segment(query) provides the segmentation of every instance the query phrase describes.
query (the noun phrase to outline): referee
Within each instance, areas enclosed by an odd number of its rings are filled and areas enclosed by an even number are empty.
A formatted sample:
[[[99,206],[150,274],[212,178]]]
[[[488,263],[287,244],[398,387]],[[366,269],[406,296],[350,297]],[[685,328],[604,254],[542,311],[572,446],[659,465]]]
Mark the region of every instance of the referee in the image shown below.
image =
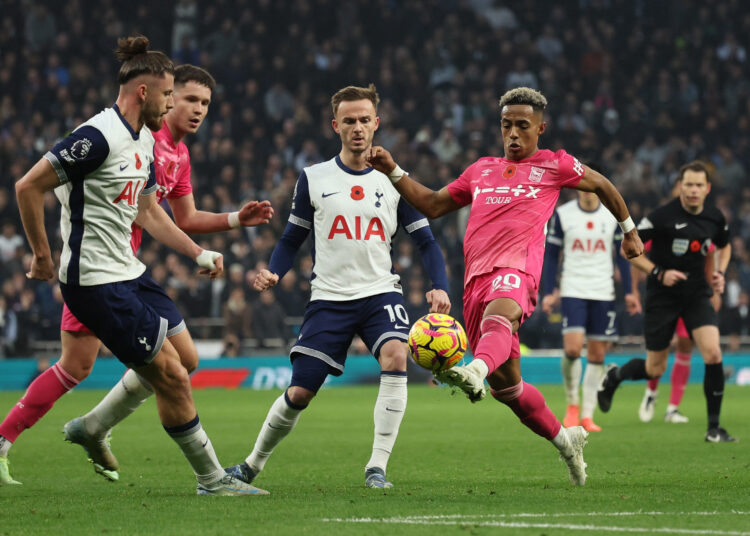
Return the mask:
[[[705,362],[704,391],[707,405],[708,425],[705,440],[711,442],[731,442],[737,440],[720,427],[719,420],[724,388],[724,379],[717,316],[710,301],[713,291],[724,293],[724,273],[731,256],[728,226],[722,213],[715,206],[704,204],[711,187],[709,172],[702,162],[695,161],[681,167],[678,180],[679,197],[656,209],[639,223],[638,230],[643,241],[652,240],[651,260],[642,255],[629,260],[635,267],[648,274],[644,318],[647,359],[632,359],[621,367],[610,365],[598,393],[598,403],[603,412],[609,411],[615,390],[623,380],[641,380],[661,377],[666,368],[669,344],[679,316],[683,320]],[[707,282],[705,266],[707,253],[712,243],[716,246],[715,269]]]

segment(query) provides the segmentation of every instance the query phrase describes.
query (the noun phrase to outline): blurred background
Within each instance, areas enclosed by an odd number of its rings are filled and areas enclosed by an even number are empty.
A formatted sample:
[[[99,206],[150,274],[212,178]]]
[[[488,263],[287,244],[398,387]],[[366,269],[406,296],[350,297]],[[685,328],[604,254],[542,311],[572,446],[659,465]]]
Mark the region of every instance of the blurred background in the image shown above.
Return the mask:
[[[177,303],[204,353],[230,356],[282,355],[296,335],[309,294],[310,244],[306,242],[290,272],[273,291],[260,294],[250,289],[255,272],[265,266],[286,223],[296,179],[304,166],[334,157],[341,145],[331,126],[330,96],[342,86],[375,83],[381,97],[381,125],[374,141],[393,152],[402,168],[434,189],[442,188],[481,155],[503,155],[497,100],[509,87],[528,86],[541,90],[549,100],[548,128],[539,145],[554,150],[564,148],[582,161],[595,160],[624,195],[635,221],[669,198],[679,165],[698,158],[710,164],[714,182],[710,202],[715,203],[730,223],[733,251],[721,313],[721,333],[725,351],[750,347],[750,253],[750,73],[747,55],[750,13],[744,0],[592,0],[503,2],[491,0],[381,0],[340,2],[332,0],[180,1],[143,2],[101,1],[0,0],[0,357],[52,357],[59,349],[59,328],[62,302],[57,282],[27,281],[24,275],[30,260],[12,185],[62,136],[116,100],[118,64],[113,53],[118,37],[141,32],[178,63],[192,63],[208,69],[218,81],[207,119],[198,134],[185,140],[191,152],[194,192],[198,209],[231,212],[250,199],[270,199],[277,213],[269,225],[195,237],[204,246],[224,253],[227,277],[214,283],[197,276],[194,264],[145,238],[140,257]],[[461,320],[463,263],[462,240],[467,214],[465,210],[431,222],[449,268],[453,314]],[[411,320],[427,312],[424,294],[431,287],[416,250],[404,231],[394,241],[393,259],[402,280]],[[521,341],[532,349],[560,348],[560,314],[545,315],[540,308],[523,328]],[[626,315],[620,298],[620,349],[640,349],[643,320]],[[61,252],[58,202],[50,193],[45,202],[46,225],[56,256]],[[352,352],[367,352],[356,344]]]

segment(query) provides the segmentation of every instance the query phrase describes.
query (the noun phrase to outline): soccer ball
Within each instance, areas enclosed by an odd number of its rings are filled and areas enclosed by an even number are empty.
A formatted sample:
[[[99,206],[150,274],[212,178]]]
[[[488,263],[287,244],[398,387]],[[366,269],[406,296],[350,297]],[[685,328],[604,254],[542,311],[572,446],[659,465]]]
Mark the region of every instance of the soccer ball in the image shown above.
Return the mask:
[[[467,338],[464,329],[454,318],[447,314],[431,313],[422,317],[414,323],[410,331],[408,341],[409,352],[415,363],[424,368],[436,373],[450,369],[462,359],[467,349]]]

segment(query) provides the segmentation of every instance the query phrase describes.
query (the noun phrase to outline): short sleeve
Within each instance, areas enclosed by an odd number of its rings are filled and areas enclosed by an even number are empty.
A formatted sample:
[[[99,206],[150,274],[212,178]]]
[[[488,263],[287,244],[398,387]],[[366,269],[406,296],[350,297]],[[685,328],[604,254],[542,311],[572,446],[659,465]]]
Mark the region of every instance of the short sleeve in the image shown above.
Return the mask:
[[[141,191],[140,195],[149,195],[155,193],[158,187],[156,179],[156,174],[154,162],[152,161],[149,166],[149,176],[145,186]]]
[[[48,151],[44,156],[52,165],[61,183],[75,182],[83,180],[86,176],[99,168],[109,155],[109,146],[101,131],[90,125],[84,125],[74,131]]]
[[[295,187],[291,212],[289,218],[289,222],[309,230],[312,229],[314,213],[314,209],[311,204],[309,193],[308,179],[304,170],[299,177]]]
[[[456,179],[447,186],[448,191],[455,202],[462,206],[470,205],[472,201],[471,180],[470,182],[471,171],[475,165],[472,164]]]
[[[167,196],[168,199],[172,199],[182,197],[190,194],[193,192],[191,180],[191,168],[190,161],[189,156],[185,159],[185,163],[178,168],[177,173],[176,182],[170,193]]]
[[[579,160],[563,150],[559,150],[556,154],[558,162],[558,176],[561,187],[576,187],[584,175],[584,167]]]
[[[638,233],[643,243],[653,240],[656,231],[653,220],[654,216],[653,214],[642,218],[637,227]]]

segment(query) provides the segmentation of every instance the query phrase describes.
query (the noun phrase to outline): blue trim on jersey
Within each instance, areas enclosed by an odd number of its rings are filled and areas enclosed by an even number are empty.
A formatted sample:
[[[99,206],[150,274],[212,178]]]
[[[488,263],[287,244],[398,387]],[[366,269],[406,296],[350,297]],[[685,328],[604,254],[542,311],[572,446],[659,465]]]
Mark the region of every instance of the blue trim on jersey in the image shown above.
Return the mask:
[[[616,260],[620,273],[624,293],[628,294],[632,293],[632,281],[629,261],[620,253],[621,247],[621,241],[617,240],[614,243],[616,254]]]
[[[67,270],[67,283],[73,285],[79,285],[80,275],[80,257],[82,240],[85,228],[83,219],[84,207],[84,185],[83,181],[75,181],[72,185],[72,189],[69,196],[69,200],[71,231],[69,236],[68,245],[71,251],[71,255]]]
[[[133,140],[139,140],[139,133],[135,132],[127,120],[123,117],[117,104],[113,104],[113,109],[116,113],[125,127],[126,127],[130,134]]]
[[[67,137],[55,144],[45,156],[52,165],[61,183],[78,182],[84,180],[86,176],[94,172],[104,163],[110,152],[110,148],[106,139],[98,128],[88,125],[84,125],[68,135]]]
[[[155,193],[158,187],[156,180],[155,167],[153,160],[149,167],[149,177],[144,187],[141,191],[140,195],[149,195]]]
[[[356,175],[364,175],[374,171],[374,168],[367,168],[363,170],[354,170],[345,165],[341,160],[339,155],[336,154],[335,161],[339,168],[349,174]]]

